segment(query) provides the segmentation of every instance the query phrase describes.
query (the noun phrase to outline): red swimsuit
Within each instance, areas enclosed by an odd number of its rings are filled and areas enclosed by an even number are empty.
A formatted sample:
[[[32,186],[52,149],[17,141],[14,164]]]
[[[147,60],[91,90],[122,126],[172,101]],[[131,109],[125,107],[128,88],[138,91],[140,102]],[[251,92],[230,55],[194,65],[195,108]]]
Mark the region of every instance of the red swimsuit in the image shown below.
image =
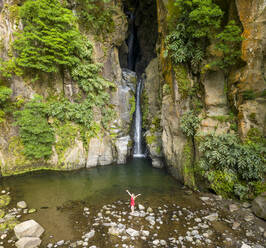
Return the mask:
[[[135,205],[135,202],[133,197],[131,195],[131,200],[130,205],[133,206]]]

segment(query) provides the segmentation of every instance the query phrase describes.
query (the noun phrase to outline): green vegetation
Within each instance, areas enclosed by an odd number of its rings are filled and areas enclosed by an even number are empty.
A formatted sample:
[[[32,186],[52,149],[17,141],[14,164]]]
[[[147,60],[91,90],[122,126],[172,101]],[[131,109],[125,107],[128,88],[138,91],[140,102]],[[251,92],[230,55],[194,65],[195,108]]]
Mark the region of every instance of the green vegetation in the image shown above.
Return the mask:
[[[260,144],[251,142],[245,143],[243,144],[235,135],[229,134],[222,135],[210,135],[204,136],[200,143],[199,149],[202,154],[199,164],[204,173],[204,175],[209,181],[211,186],[217,193],[229,196],[234,194],[243,199],[249,195],[247,194],[254,194],[250,185],[251,182],[257,182],[262,180],[263,176],[266,171],[265,166],[265,147]]]
[[[110,7],[106,9],[104,5],[104,3],[110,2],[110,0],[78,0],[77,3],[77,10],[79,21],[80,24],[87,30],[97,35],[106,35],[106,34],[114,31],[115,26],[114,22],[112,18],[112,11]]]
[[[170,30],[169,34],[166,38],[166,52],[165,56],[169,55],[175,64],[183,63],[187,63],[195,67],[197,67],[206,55],[206,48],[209,44],[210,40],[217,40],[216,49],[222,53],[222,59],[215,60],[211,65],[207,66],[208,68],[214,65],[222,69],[226,69],[235,64],[240,60],[241,51],[240,50],[240,46],[242,39],[240,35],[241,34],[241,30],[234,21],[230,21],[220,33],[219,32],[221,28],[222,19],[224,14],[220,7],[211,0],[175,0],[175,4],[178,8],[176,16],[176,24],[173,28],[173,19],[169,26]]]
[[[20,136],[22,140],[24,147],[24,153],[27,158],[35,160],[36,159],[47,159],[51,156],[52,152],[52,144],[54,143],[55,139],[53,130],[50,126],[47,121],[47,107],[40,96],[35,96],[35,98],[25,104],[25,108],[23,110],[15,112],[14,114],[16,118],[16,123],[20,128]]]
[[[4,86],[0,86],[0,107],[3,106],[4,103],[9,99],[12,94],[12,90],[9,88]]]
[[[210,0],[205,0],[201,1],[197,0],[189,0],[185,1],[181,0],[176,0],[176,4],[180,11],[179,17],[175,29],[170,32],[166,39],[167,50],[174,63],[178,64],[179,63],[191,62],[192,65],[196,65],[200,63],[204,56],[205,48],[206,44],[205,40],[220,27],[221,20],[223,13],[219,6],[215,4]]]
[[[12,93],[12,90],[9,88],[4,86],[0,86],[0,122],[1,124],[4,120],[4,118],[6,114],[7,109],[6,106],[7,101],[9,100]]]
[[[181,126],[180,124],[181,129],[186,136],[189,137],[194,137],[196,133],[200,123],[200,119],[197,117],[193,111],[189,111],[182,115],[181,120]]]
[[[17,39],[13,42],[13,47],[16,51],[18,55],[16,61],[17,65],[25,69],[35,70],[45,72],[57,72],[64,67],[70,67],[76,64],[79,60],[76,54],[79,50],[82,43],[80,34],[76,26],[76,19],[71,10],[62,7],[58,0],[39,0],[35,1],[31,0],[27,0],[20,9],[20,16],[24,27],[22,32],[17,33]]]
[[[222,69],[227,69],[236,64],[240,62],[241,50],[241,43],[243,39],[241,36],[242,31],[240,27],[236,25],[235,21],[230,21],[225,27],[223,31],[217,35],[216,36],[217,41],[216,46],[217,50],[221,52],[222,52],[222,58],[214,62],[214,66],[215,65]]]

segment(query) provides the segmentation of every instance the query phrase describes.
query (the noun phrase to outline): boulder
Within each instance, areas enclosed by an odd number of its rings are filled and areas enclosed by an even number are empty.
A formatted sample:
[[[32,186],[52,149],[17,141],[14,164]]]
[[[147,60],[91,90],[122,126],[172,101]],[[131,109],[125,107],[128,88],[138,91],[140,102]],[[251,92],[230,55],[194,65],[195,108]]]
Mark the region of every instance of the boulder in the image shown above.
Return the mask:
[[[252,203],[252,210],[255,215],[265,220],[266,220],[266,192],[263,193],[254,199]]]
[[[44,228],[35,221],[33,220],[30,220],[23,222],[15,226],[14,230],[15,234],[18,239],[25,237],[35,237],[39,238],[43,233],[44,232]]]
[[[125,164],[128,156],[129,152],[128,146],[131,139],[130,140],[130,136],[126,136],[117,139],[115,144],[117,152],[117,163],[120,164]]]
[[[24,237],[20,239],[15,243],[16,247],[21,248],[34,248],[38,247],[41,243],[41,239],[36,237]]]

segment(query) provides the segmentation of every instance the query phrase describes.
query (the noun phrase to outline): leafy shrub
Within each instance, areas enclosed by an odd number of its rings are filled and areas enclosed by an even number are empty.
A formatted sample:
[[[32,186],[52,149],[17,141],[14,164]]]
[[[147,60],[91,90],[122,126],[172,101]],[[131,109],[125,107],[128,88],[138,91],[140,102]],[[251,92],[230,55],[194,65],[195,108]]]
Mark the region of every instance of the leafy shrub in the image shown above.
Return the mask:
[[[181,126],[180,124],[181,129],[185,135],[189,137],[193,137],[195,135],[200,123],[200,119],[195,115],[193,111],[189,111],[182,115],[181,120]]]
[[[106,9],[105,10],[104,3],[105,2],[109,2],[109,0],[77,0],[78,4],[77,8],[78,16],[80,24],[88,30],[98,35],[103,34],[109,33],[113,31],[115,26],[114,27],[114,22],[112,18],[112,12],[110,8]]]
[[[209,69],[213,66],[217,66],[222,69],[226,70],[240,61],[241,52],[240,47],[242,39],[241,36],[241,29],[234,21],[230,21],[219,34],[218,32],[221,28],[221,21],[224,14],[220,7],[211,0],[175,0],[175,3],[179,10],[179,15],[176,21],[177,25],[173,28],[171,23],[170,32],[165,41],[166,45],[165,57],[169,55],[175,64],[182,63],[188,63],[195,68],[203,59],[205,57],[206,49],[211,40],[217,40],[216,49],[222,53],[222,58],[216,60],[205,66],[205,69]]]
[[[12,94],[12,89],[9,88],[4,86],[0,86],[0,106],[4,104],[10,97]]]
[[[210,182],[212,187],[216,190],[218,190],[212,185],[213,181],[209,177],[210,172],[216,173],[217,171],[222,172],[226,171],[230,171],[237,176],[234,187],[235,187],[232,191],[242,199],[247,192],[246,184],[251,181],[258,181],[262,180],[263,176],[266,171],[265,166],[265,148],[262,147],[253,143],[247,144],[242,144],[238,138],[234,135],[230,134],[225,134],[223,135],[210,135],[204,136],[203,140],[200,143],[199,149],[202,155],[199,164],[202,169],[206,172],[206,175]],[[241,181],[243,183],[238,183]]]
[[[75,55],[76,50],[79,46],[80,42],[80,34],[76,26],[76,19],[71,10],[62,7],[58,0],[27,0],[20,9],[20,15],[24,27],[22,32],[17,34],[17,40],[15,40],[13,46],[17,52],[18,56],[16,60],[17,64],[23,68],[36,70],[46,72],[57,72],[60,66],[72,66],[79,60]]]
[[[223,31],[217,35],[216,36],[216,37],[218,41],[216,45],[217,50],[222,52],[223,56],[222,59],[215,62],[217,66],[218,66],[222,69],[226,69],[236,64],[240,61],[241,53],[241,42],[243,39],[241,36],[242,31],[240,27],[236,25],[235,21],[230,21],[225,27]]]
[[[180,10],[180,14],[178,19],[176,28],[170,32],[170,33],[166,38],[166,44],[167,52],[165,55],[169,54],[172,59],[174,63],[178,63],[191,62],[192,65],[196,65],[200,63],[204,56],[206,44],[206,40],[214,31],[220,27],[221,20],[223,13],[219,6],[213,3],[212,0],[189,0],[185,1],[181,0],[176,0],[176,4]]]
[[[237,176],[233,171],[226,169],[222,170],[213,170],[206,173],[206,176],[208,180],[210,183],[211,188],[218,194],[223,196],[226,197],[233,195],[235,182],[237,181]]]
[[[23,110],[15,112],[14,115],[16,119],[16,124],[20,127],[19,131],[24,147],[24,154],[30,159],[47,159],[51,156],[52,152],[52,145],[55,140],[53,129],[49,125],[47,121],[47,105],[45,104],[40,96],[35,96],[35,98],[25,104],[25,108]]]

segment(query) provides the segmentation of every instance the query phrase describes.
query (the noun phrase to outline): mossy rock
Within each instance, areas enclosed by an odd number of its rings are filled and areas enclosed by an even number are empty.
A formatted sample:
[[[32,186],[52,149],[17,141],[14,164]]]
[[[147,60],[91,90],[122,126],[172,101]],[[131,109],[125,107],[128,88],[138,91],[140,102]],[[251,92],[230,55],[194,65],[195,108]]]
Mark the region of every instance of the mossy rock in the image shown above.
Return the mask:
[[[5,231],[8,227],[6,223],[0,223],[0,231]]]
[[[11,219],[6,223],[8,228],[8,229],[13,230],[15,226],[19,224],[20,222],[16,219]]]
[[[0,196],[0,208],[7,206],[8,206],[11,200],[11,197],[8,195],[4,195]]]
[[[1,209],[0,210],[0,218],[3,218],[5,214],[5,211]]]

